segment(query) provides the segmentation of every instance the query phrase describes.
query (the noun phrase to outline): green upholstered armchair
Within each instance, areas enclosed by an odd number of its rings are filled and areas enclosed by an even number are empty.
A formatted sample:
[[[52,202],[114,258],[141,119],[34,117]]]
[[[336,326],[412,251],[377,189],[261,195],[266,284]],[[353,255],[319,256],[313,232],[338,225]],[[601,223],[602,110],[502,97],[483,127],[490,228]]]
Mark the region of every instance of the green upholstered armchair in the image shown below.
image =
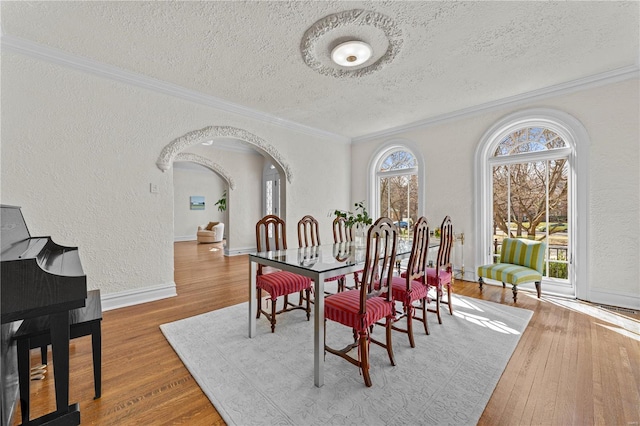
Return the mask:
[[[478,280],[481,291],[484,282],[482,278],[486,278],[501,281],[504,288],[506,282],[512,285],[514,304],[517,300],[517,285],[522,283],[533,282],[535,283],[538,299],[541,295],[541,282],[543,271],[546,248],[546,243],[538,241],[514,238],[505,238],[503,241],[500,256],[500,263],[491,264],[478,267]]]

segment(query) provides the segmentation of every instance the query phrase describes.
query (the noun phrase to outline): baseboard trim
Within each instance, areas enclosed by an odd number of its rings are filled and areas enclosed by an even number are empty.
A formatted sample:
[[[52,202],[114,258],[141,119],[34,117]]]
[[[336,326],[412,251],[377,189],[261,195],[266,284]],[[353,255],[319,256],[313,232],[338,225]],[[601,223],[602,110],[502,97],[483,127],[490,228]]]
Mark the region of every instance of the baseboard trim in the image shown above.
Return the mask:
[[[102,295],[101,300],[102,306],[102,310],[106,311],[140,304],[167,298],[177,296],[175,281],[171,283],[137,289]]]
[[[589,302],[596,304],[600,304],[637,310],[640,310],[640,295],[636,294],[621,292],[599,290],[591,289],[589,292]]]
[[[248,247],[229,249],[229,248],[225,246],[224,252],[225,256],[229,256],[242,255],[251,253],[255,253],[257,251],[256,247]]]
[[[197,240],[197,236],[196,235],[192,235],[190,236],[175,236],[174,238],[174,242],[190,241],[194,241]]]

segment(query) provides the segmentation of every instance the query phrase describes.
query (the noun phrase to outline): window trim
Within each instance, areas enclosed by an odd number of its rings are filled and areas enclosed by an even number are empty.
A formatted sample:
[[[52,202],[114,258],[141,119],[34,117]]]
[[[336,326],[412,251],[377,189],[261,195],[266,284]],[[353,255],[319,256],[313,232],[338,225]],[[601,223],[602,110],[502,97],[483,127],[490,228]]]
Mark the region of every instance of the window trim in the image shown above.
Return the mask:
[[[562,157],[564,150],[569,150],[568,157],[571,168],[569,195],[569,202],[573,204],[572,215],[573,231],[570,242],[573,252],[573,266],[570,281],[573,285],[573,290],[564,294],[587,300],[589,292],[589,282],[587,273],[589,237],[588,226],[589,221],[588,198],[588,161],[590,140],[587,131],[579,120],[565,112],[546,108],[532,108],[507,115],[490,127],[481,138],[475,153],[475,225],[476,231],[475,258],[476,267],[490,262],[492,240],[489,214],[492,210],[491,201],[493,197],[491,182],[491,171],[493,166],[501,163],[498,159],[526,158],[528,160],[536,158],[536,153],[527,153],[501,157],[494,157],[495,150],[500,142],[511,133],[524,127],[546,127],[556,132],[568,144],[568,148],[544,151],[546,157],[551,151]],[[474,276],[477,280],[477,272],[474,267]]]

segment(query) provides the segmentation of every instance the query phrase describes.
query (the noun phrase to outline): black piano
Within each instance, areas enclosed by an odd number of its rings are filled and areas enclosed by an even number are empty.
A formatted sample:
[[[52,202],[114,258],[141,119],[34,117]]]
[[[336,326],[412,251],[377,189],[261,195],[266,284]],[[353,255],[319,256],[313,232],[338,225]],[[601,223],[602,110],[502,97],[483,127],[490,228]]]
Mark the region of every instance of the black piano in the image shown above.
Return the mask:
[[[51,322],[51,334],[56,400],[56,411],[30,421],[28,425],[80,425],[80,414],[78,404],[69,404],[69,311],[84,306],[87,295],[86,277],[83,271],[77,248],[60,246],[52,241],[50,237],[31,237],[19,207],[2,205],[0,209],[1,237],[0,267],[1,271],[0,292],[2,335],[2,350],[1,422],[2,426],[10,425],[18,398],[18,380],[16,347],[12,337],[22,320],[47,315]]]

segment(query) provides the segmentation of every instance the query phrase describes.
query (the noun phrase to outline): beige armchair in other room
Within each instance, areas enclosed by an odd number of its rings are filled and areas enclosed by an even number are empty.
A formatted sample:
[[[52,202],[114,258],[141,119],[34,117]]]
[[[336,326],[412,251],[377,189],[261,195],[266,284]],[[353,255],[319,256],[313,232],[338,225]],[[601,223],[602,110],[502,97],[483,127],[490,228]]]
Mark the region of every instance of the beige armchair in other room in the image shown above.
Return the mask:
[[[214,243],[223,241],[224,231],[224,223],[221,222],[217,223],[211,221],[209,225],[204,225],[198,226],[197,237],[197,243]],[[215,225],[210,225],[213,223]]]

